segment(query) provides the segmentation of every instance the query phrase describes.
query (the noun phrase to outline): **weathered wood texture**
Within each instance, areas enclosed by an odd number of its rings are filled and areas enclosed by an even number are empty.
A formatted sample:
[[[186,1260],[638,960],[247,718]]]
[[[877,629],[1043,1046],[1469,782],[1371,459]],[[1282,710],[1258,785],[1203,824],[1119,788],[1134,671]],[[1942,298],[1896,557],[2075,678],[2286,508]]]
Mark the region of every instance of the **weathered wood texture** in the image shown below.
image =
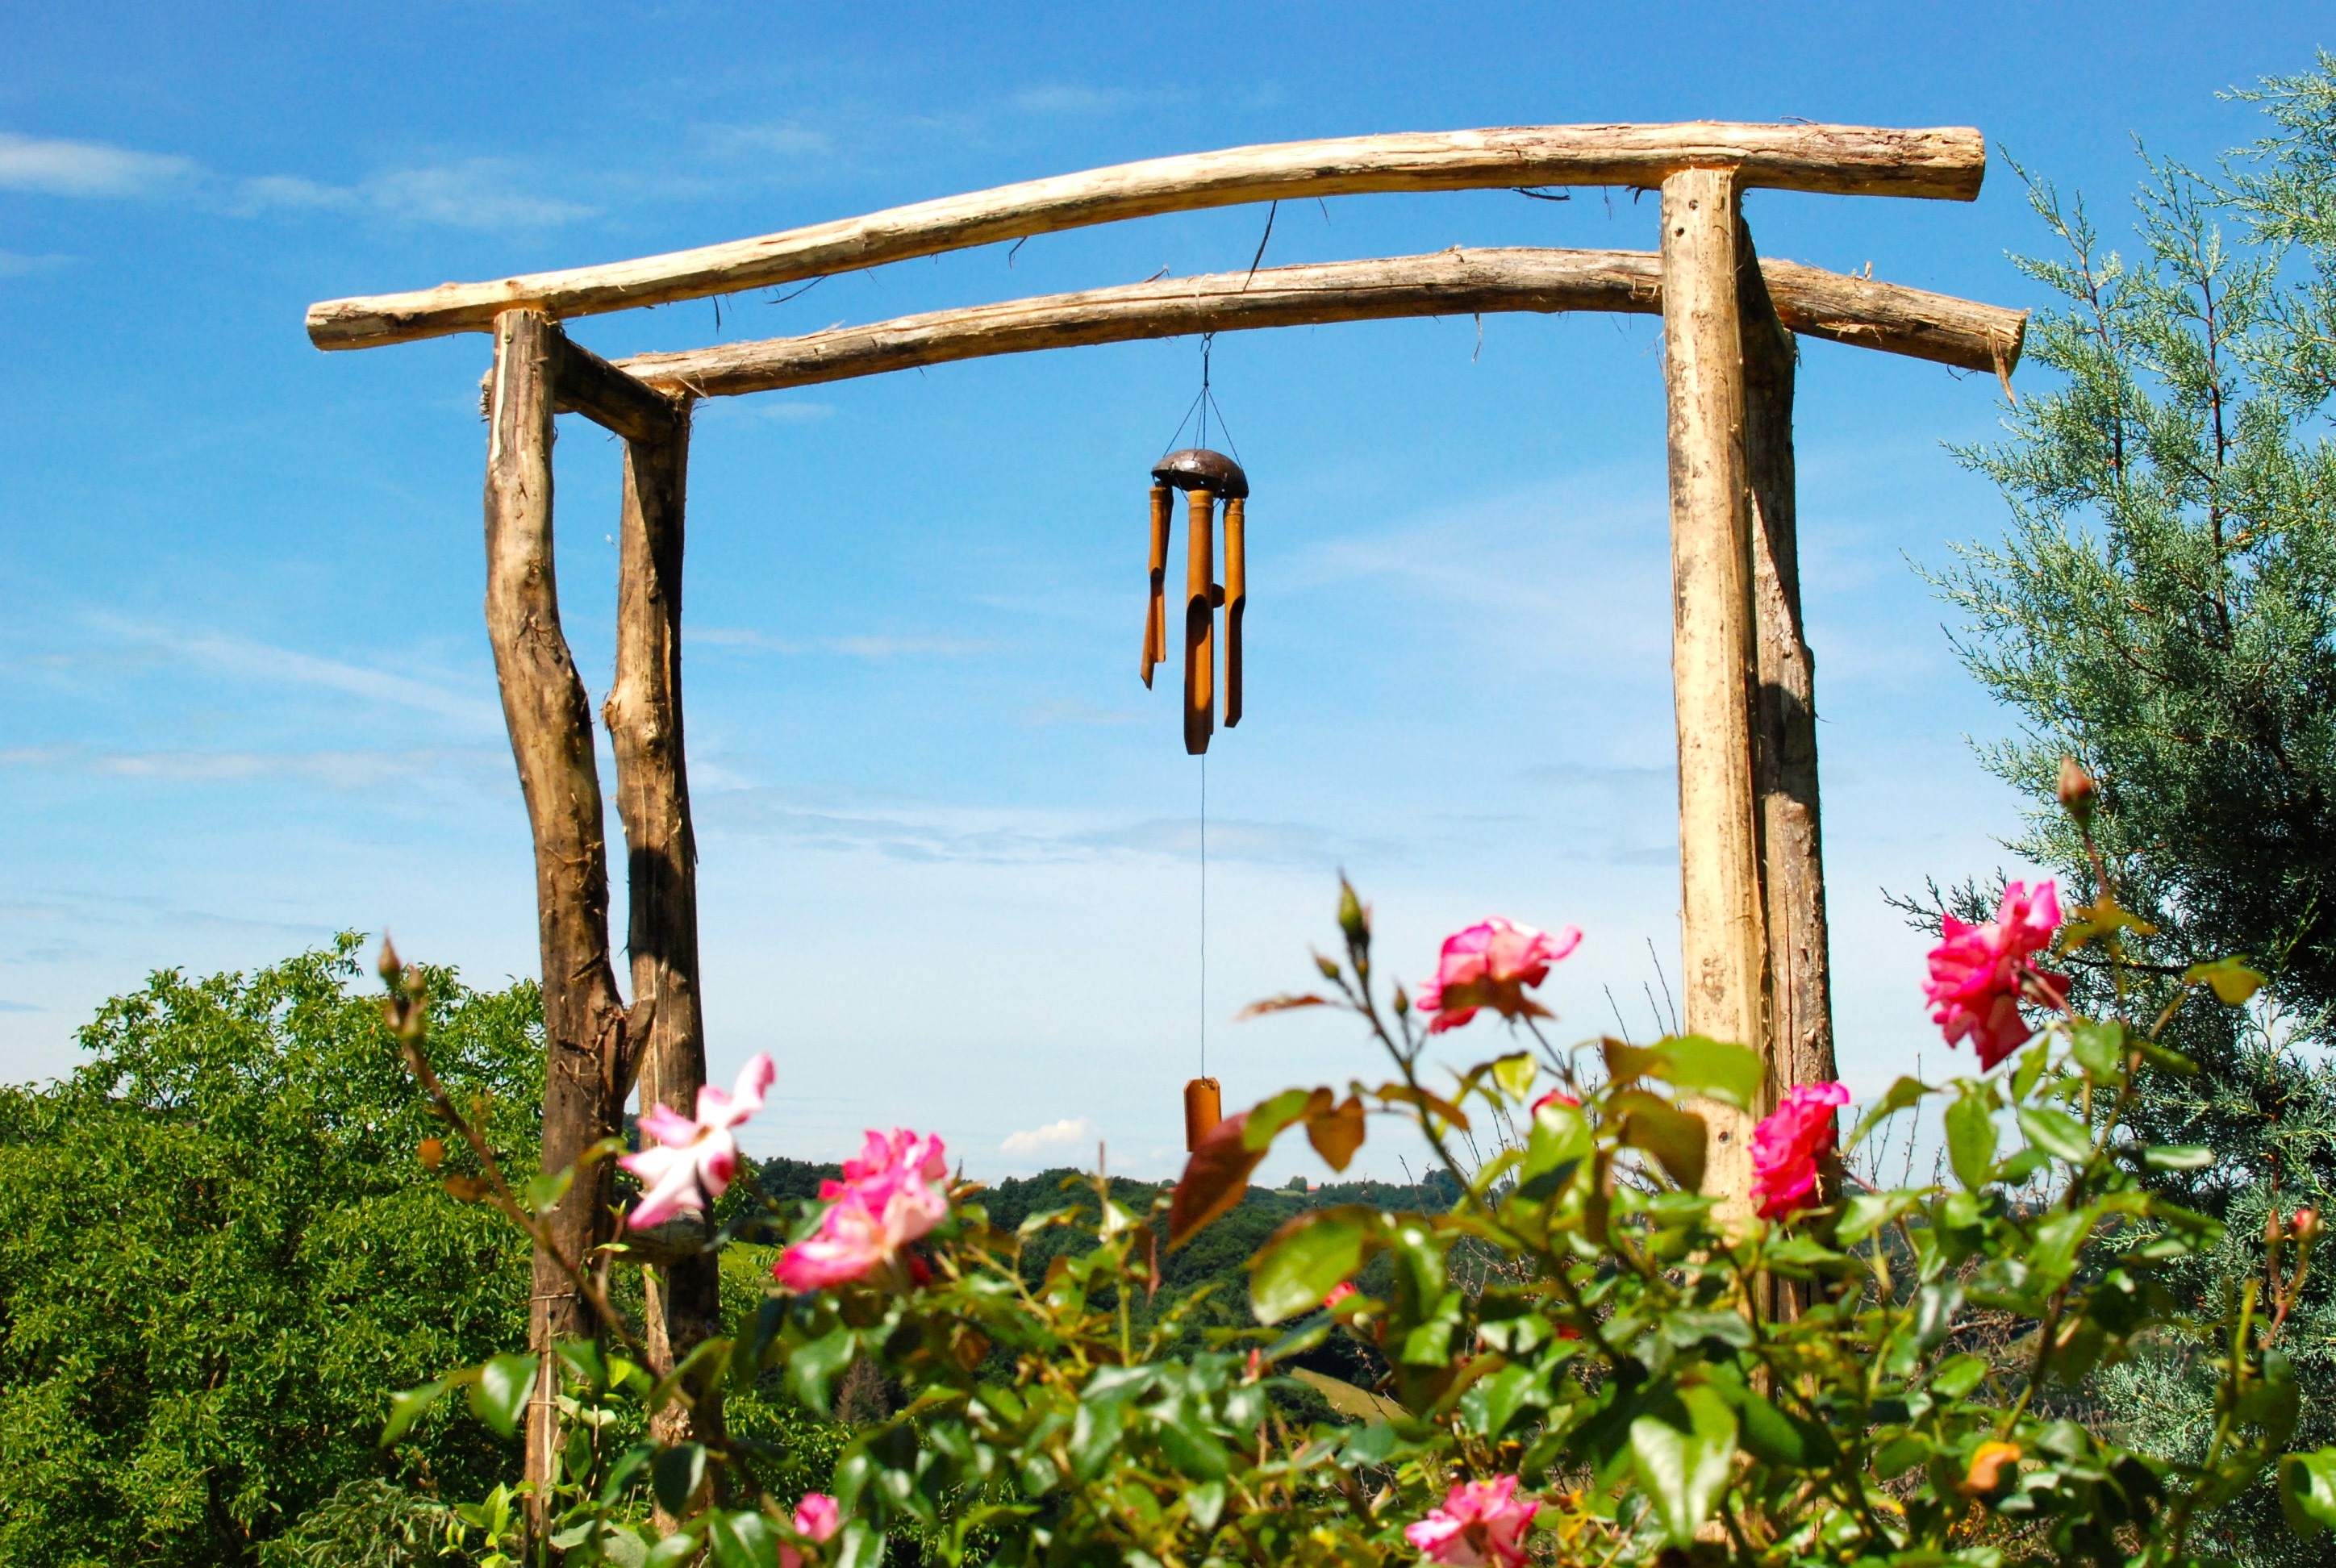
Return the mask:
[[[1821,842],[1813,657],[1805,636],[1798,575],[1793,415],[1796,370],[1794,340],[1773,309],[1748,231],[1738,229],[1738,295],[1745,380],[1744,443],[1751,507],[1750,537],[1757,685],[1753,733],[1754,788],[1759,816],[1769,977],[1773,1089],[1835,1081],[1837,1076],[1830,1007],[1829,958]]]
[[[1693,1032],[1767,1049],[1766,952],[1751,756],[1754,648],[1743,424],[1745,404],[1735,261],[1739,192],[1725,170],[1692,170],[1670,176],[1662,190],[1662,248],[1680,836],[1682,950],[1687,1027]],[[1714,1102],[1698,1105],[1712,1129],[1705,1190],[1722,1195],[1722,1215],[1749,1213],[1751,1116]]]
[[[687,409],[667,406],[663,429],[628,439],[623,473],[615,675],[602,714],[612,741],[618,808],[628,846],[629,956],[635,1007],[651,1009],[646,1039],[640,1041],[639,1100],[642,1112],[659,1103],[691,1116],[707,1074],[699,989],[695,844],[686,780],[681,682],[681,624],[688,431]],[[707,1252],[666,1265],[658,1294],[666,1355],[658,1375],[721,1328],[718,1260]],[[695,1430],[689,1402],[676,1399],[657,1414],[652,1431],[667,1443],[710,1434]],[[719,1417],[709,1409],[701,1419],[710,1427]]]
[[[629,440],[661,442],[667,438],[677,414],[675,395],[654,390],[560,333],[552,337],[556,351],[554,369],[555,411],[580,413],[602,426]]]
[[[930,313],[793,337],[746,342],[621,359],[617,367],[661,390],[718,396],[812,385],[985,356],[1202,333],[1396,317],[1503,312],[1605,311],[1650,315],[1662,312],[1661,262],[1655,253],[1513,248],[1455,249],[1432,255],[1274,268],[1171,279]],[[1762,265],[1779,313],[1793,331],[1972,370],[2010,372],[2020,352],[2027,314],[1781,261]]]
[[[560,628],[554,569],[552,519],[553,375],[560,357],[559,329],[539,312],[521,309],[497,318],[485,494],[486,618],[511,745],[534,842],[546,1053],[541,1168],[559,1171],[618,1126],[628,1072],[625,1013],[609,960],[607,920],[608,896],[602,817],[589,703]],[[556,1341],[592,1335],[592,1315],[558,1259],[539,1249],[533,1264],[530,1342],[541,1365],[527,1422],[527,1477],[540,1486],[548,1481],[558,1439]],[[550,1218],[552,1242],[570,1264],[583,1264],[604,1236],[608,1167],[604,1162],[581,1174]],[[542,1507],[531,1502],[531,1519],[540,1527]]]
[[[1660,125],[1603,124],[1406,133],[1254,146],[1153,160],[1017,184],[728,243],[626,261],[398,294],[320,302],[308,309],[307,331],[319,348],[357,348],[486,328],[499,312],[524,306],[566,318],[739,291],[1027,236],[1173,211],[1305,197],[1382,191],[1605,185],[1654,188],[1679,169],[1718,165],[1736,169],[1739,184],[1847,194],[1974,200],[1985,172],[1985,139],[1973,128],[1905,129],[1706,122]]]

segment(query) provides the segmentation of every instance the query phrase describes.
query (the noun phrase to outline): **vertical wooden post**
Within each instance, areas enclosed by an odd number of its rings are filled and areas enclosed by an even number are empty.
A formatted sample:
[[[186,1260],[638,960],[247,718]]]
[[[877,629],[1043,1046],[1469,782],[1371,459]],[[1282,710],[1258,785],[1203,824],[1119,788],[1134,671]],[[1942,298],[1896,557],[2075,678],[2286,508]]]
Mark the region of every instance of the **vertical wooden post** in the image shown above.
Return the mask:
[[[1767,951],[1752,756],[1755,661],[1744,433],[1744,376],[1736,276],[1737,190],[1732,170],[1699,169],[1672,174],[1663,181],[1661,241],[1674,614],[1674,683],[1679,755],[1684,985],[1689,1030],[1767,1051]],[[1722,1217],[1749,1213],[1751,1116],[1713,1103],[1699,1106],[1712,1129],[1705,1189],[1723,1196]]]
[[[660,1103],[692,1116],[706,1072],[699,986],[695,844],[687,790],[681,691],[681,617],[689,424],[686,407],[676,409],[669,431],[628,439],[624,467],[615,676],[602,715],[613,744],[618,809],[627,842],[629,893],[628,946],[635,1005],[653,1008],[641,1050],[638,1083],[641,1110]],[[660,1314],[673,1359],[721,1330],[718,1261],[709,1252],[665,1268]],[[653,1434],[669,1443],[692,1437],[689,1404],[676,1400],[653,1419]]]
[[[521,308],[497,316],[485,492],[486,617],[503,707],[533,838],[547,1053],[541,1159],[544,1171],[561,1170],[617,1127],[625,1071],[625,1016],[608,957],[607,866],[589,706],[560,627],[554,570],[551,460],[557,328],[541,312]],[[539,1358],[539,1377],[527,1415],[526,1479],[533,1485],[529,1518],[540,1535],[559,1444],[557,1341],[592,1334],[592,1316],[559,1261],[539,1248],[533,1263],[530,1346]],[[608,1166],[599,1164],[580,1174],[550,1217],[553,1243],[570,1264],[587,1264],[603,1232]]]
[[[1737,270],[1745,371],[1745,443],[1752,512],[1751,540],[1757,678],[1754,731],[1754,776],[1760,822],[1770,986],[1773,1092],[1837,1077],[1831,1014],[1826,907],[1822,861],[1812,655],[1805,637],[1797,569],[1796,479],[1792,427],[1796,355],[1794,337],[1776,317],[1747,230],[1739,227]]]

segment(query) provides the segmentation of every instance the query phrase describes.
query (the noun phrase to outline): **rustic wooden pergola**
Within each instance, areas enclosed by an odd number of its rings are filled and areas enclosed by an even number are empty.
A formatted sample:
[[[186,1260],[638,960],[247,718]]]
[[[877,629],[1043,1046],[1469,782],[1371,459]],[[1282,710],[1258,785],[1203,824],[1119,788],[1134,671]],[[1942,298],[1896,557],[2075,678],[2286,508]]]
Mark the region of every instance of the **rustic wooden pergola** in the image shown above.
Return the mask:
[[[485,495],[486,611],[504,710],[533,835],[548,1053],[541,1160],[555,1170],[620,1126],[629,1094],[688,1109],[706,1076],[698,989],[695,864],[680,706],[682,568],[689,413],[696,401],[996,355],[1216,331],[1389,317],[1514,311],[1657,313],[1664,318],[1687,1027],[1757,1046],[1771,1065],[1767,1094],[1834,1076],[1811,660],[1798,600],[1792,422],[1797,333],[2008,377],[2020,350],[2027,314],[1757,257],[1739,207],[1747,189],[1971,200],[1984,177],[1984,141],[1977,130],[1699,122],[1510,128],[1255,146],[1094,170],[730,243],[618,263],[313,306],[307,331],[320,349],[369,347],[472,330],[493,334]],[[799,336],[607,361],[567,338],[561,319],[795,281],[1021,237],[1167,212],[1334,193],[1614,185],[1661,192],[1657,252],[1497,248],[1168,279],[923,315]],[[630,1007],[611,963],[607,857],[589,706],[561,628],[554,574],[551,453],[556,413],[579,414],[625,439],[616,671],[602,714],[611,736],[628,869]],[[556,1259],[537,1257],[530,1331],[543,1367],[529,1417],[529,1476],[549,1477],[557,1436],[555,1341],[592,1332],[588,1310]],[[677,1349],[718,1330],[718,1276],[704,1256],[671,1263],[662,1302],[652,1290],[652,1336]],[[607,1164],[579,1179],[554,1214],[554,1235],[572,1261],[608,1238]],[[1739,1205],[1750,1188],[1747,1114],[1713,1105],[1708,1186]]]

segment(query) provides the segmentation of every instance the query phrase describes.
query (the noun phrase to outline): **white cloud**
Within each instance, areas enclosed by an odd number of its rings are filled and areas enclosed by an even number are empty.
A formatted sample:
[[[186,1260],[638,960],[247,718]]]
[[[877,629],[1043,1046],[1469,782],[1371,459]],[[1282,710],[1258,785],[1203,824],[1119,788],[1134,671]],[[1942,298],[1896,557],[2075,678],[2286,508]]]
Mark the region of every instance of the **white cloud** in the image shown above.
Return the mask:
[[[336,186],[292,176],[262,176],[239,182],[236,207],[250,214],[269,209],[355,211],[401,220],[483,229],[548,227],[595,215],[599,209],[544,194],[524,168],[508,160],[481,158],[444,166],[393,170],[375,174],[352,186]]]
[[[1067,115],[1097,115],[1116,112],[1131,102],[1134,95],[1122,89],[1099,89],[1072,84],[1048,84],[1027,89],[1015,94],[1011,100],[1012,107],[1026,113]]]
[[[297,752],[169,750],[94,751],[80,747],[19,747],[0,749],[0,768],[27,768],[103,776],[187,783],[295,778],[336,789],[358,790],[454,769],[486,769],[503,761],[502,754],[492,747],[466,748],[346,749]]]
[[[197,172],[196,165],[187,158],[139,151],[96,142],[37,138],[0,131],[0,188],[67,196],[117,198],[146,195],[186,180]]]
[[[501,708],[488,698],[415,677],[315,656],[220,633],[188,633],[107,616],[96,616],[92,623],[128,641],[153,646],[230,674],[277,684],[321,687],[386,704],[434,713],[480,727],[501,729]]]
[[[74,258],[60,254],[29,254],[0,250],[0,278],[31,276],[55,270],[70,264]]]
[[[1000,1142],[1000,1151],[1010,1155],[1025,1156],[1035,1155],[1052,1150],[1081,1146],[1096,1140],[1098,1129],[1086,1118],[1066,1118],[1029,1130],[1012,1133]]]

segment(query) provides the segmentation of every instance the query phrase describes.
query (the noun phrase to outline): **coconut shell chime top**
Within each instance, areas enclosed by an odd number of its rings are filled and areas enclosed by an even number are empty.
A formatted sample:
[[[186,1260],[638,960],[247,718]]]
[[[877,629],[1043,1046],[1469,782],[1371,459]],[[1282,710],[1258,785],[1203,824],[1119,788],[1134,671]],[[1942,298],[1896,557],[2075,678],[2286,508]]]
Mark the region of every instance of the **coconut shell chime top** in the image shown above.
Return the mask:
[[[1173,492],[1186,492],[1188,541],[1183,638],[1183,729],[1188,754],[1205,755],[1216,724],[1216,609],[1226,609],[1224,667],[1224,723],[1229,729],[1241,719],[1242,623],[1245,609],[1244,507],[1250,486],[1241,464],[1221,453],[1197,447],[1173,453],[1153,467],[1151,496],[1150,597],[1141,669],[1145,686],[1152,686],[1154,667],[1168,657],[1165,585]],[[1225,581],[1215,581],[1216,504],[1222,499]]]

